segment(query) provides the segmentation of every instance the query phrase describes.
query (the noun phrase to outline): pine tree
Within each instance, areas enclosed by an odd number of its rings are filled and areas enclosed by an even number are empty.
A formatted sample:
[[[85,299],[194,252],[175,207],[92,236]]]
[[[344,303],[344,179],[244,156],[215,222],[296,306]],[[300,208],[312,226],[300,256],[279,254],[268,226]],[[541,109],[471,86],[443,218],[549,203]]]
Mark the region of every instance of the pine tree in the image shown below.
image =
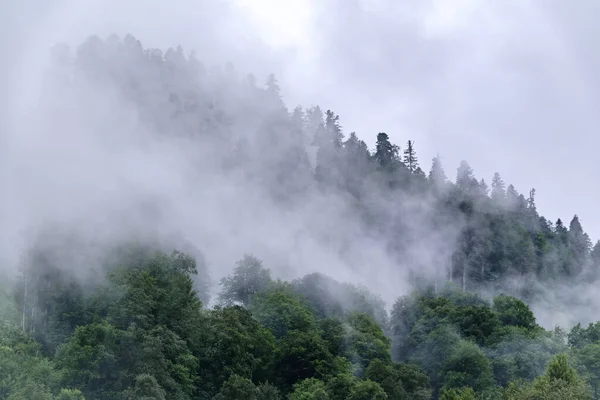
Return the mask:
[[[432,165],[429,174],[428,178],[436,187],[440,187],[447,182],[447,177],[443,169],[440,156],[438,155],[432,159]]]
[[[343,135],[341,127],[339,123],[339,116],[335,114],[331,110],[327,110],[325,114],[325,127],[328,131],[331,142],[334,146],[338,148],[342,147],[342,142],[344,135]]]
[[[397,161],[399,149],[398,146],[392,144],[389,140],[389,136],[385,133],[382,132],[377,135],[376,150],[374,156],[380,166],[385,167],[391,166]]]
[[[589,259],[591,245],[591,241],[588,235],[584,232],[578,216],[576,214],[571,221],[569,227],[568,238],[569,236],[569,248],[572,255],[572,260],[573,272],[578,273],[585,267]]]
[[[479,187],[479,194],[483,197],[487,197],[489,192],[489,188],[487,184],[483,178],[479,181],[478,189]]]
[[[404,156],[403,160],[408,169],[413,174],[417,169],[419,167],[415,149],[414,148],[414,141],[408,140],[406,149],[403,151]]]
[[[281,95],[280,87],[276,78],[274,74],[269,74],[266,81],[266,92],[268,96],[269,103],[278,108],[285,108]]]
[[[491,187],[492,187],[491,194],[491,199],[497,204],[503,204],[506,198],[505,184],[498,172],[496,172],[493,177]]]
[[[456,184],[460,188],[467,191],[471,191],[474,188],[478,187],[478,181],[475,179],[473,171],[469,164],[463,160],[457,170]]]

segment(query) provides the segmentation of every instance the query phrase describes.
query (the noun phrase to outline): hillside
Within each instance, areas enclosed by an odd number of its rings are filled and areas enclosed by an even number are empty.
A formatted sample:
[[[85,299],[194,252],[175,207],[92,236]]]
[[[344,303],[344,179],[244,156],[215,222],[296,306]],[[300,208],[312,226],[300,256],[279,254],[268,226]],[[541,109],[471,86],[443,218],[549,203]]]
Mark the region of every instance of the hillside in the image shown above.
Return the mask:
[[[287,108],[273,74],[261,85],[253,75],[241,77],[232,66],[206,67],[199,56],[181,49],[146,49],[132,35],[103,39],[93,36],[74,51],[63,45],[54,46],[44,80],[44,92],[16,145],[35,156],[21,162],[32,187],[16,186],[13,200],[22,196],[29,228],[9,259],[19,260],[7,269],[19,272],[3,303],[0,373],[0,397],[10,399],[432,399],[597,399],[600,376],[595,363],[600,341],[597,324],[569,329],[543,327],[528,305],[547,306],[549,295],[568,307],[579,289],[594,287],[600,272],[600,241],[594,247],[576,215],[567,222],[547,220],[537,212],[534,188],[522,195],[496,173],[487,185],[464,160],[452,175],[445,172],[440,156],[427,163],[419,159],[414,137],[397,146],[385,132],[374,133],[375,149],[342,126],[342,119],[333,111],[318,106]]]

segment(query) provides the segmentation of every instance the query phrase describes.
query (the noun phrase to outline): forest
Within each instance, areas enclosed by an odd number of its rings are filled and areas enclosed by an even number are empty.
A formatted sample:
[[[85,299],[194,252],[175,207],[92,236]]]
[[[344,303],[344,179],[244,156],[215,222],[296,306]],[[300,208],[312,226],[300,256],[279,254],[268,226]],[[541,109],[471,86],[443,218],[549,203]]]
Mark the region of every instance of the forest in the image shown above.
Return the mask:
[[[154,220],[91,249],[80,220],[40,224],[9,280],[1,286],[0,399],[125,400],[141,399],[340,400],[395,399],[488,400],[600,399],[600,321],[550,329],[541,325],[530,306],[552,293],[597,282],[600,270],[600,241],[593,245],[576,214],[566,222],[550,221],[537,213],[534,188],[522,195],[496,172],[488,185],[464,160],[449,178],[438,156],[426,168],[418,157],[413,138],[397,146],[386,132],[376,132],[373,150],[353,132],[346,134],[336,112],[316,106],[287,109],[274,74],[262,85],[252,73],[241,78],[232,65],[209,67],[180,47],[165,50],[146,48],[131,35],[103,39],[93,35],[73,51],[66,44],[53,47],[40,106],[49,109],[54,122],[61,115],[73,116],[73,105],[105,95],[132,113],[141,142],[165,147],[183,144],[188,183],[219,193],[218,182],[230,183],[235,197],[247,197],[246,202],[223,202],[223,214],[242,215],[245,204],[258,206],[305,219],[307,236],[349,269],[380,277],[399,289],[396,293],[379,293],[376,285],[351,283],[339,278],[326,259],[289,279],[280,276],[286,265],[275,265],[235,246],[236,233],[225,216],[213,223],[230,235],[237,261],[234,266],[211,262],[211,245],[180,239],[155,216],[163,202],[145,202],[142,217]],[[275,233],[252,225],[260,241]],[[126,225],[120,214],[109,223]],[[214,270],[231,272],[213,280]],[[102,140],[115,140],[108,130]]]

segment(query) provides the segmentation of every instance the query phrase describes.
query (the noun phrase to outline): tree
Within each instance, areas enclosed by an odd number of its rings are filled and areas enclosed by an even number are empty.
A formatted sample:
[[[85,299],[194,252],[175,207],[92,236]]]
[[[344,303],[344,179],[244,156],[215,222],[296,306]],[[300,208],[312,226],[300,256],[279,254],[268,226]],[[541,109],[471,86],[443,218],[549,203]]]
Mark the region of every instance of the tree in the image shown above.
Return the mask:
[[[600,241],[599,239],[593,247],[590,253],[590,257],[591,265],[590,264],[591,272],[591,279],[595,279],[599,276],[600,272]]]
[[[465,387],[472,387],[477,393],[482,393],[493,388],[494,381],[492,367],[491,363],[484,353],[475,344],[465,341],[461,341],[452,352],[450,356],[445,362],[444,369],[445,373],[444,382],[444,388],[449,389],[457,389]]]
[[[203,341],[204,350],[200,357],[200,381],[204,391],[212,393],[219,389],[228,376],[234,374],[243,378],[266,376],[268,367],[272,361],[276,346],[274,337],[268,329],[260,325],[250,312],[239,306],[232,307],[219,308],[209,311]]]
[[[281,108],[285,108],[284,104],[281,97],[280,91],[280,87],[276,78],[274,74],[269,74],[266,80],[266,91],[270,104],[274,107]]]
[[[505,184],[498,172],[495,172],[492,180],[491,198],[495,204],[502,205],[506,202],[506,195]]]
[[[344,136],[339,122],[339,115],[334,114],[334,112],[328,109],[325,114],[325,128],[328,132],[330,140],[334,147],[338,148],[342,148],[342,141]]]
[[[328,393],[331,400],[346,400],[350,395],[352,388],[358,383],[358,379],[353,375],[349,373],[342,373],[328,380],[326,387]]]
[[[151,375],[147,374],[141,374],[135,377],[135,384],[133,390],[129,391],[127,398],[140,399],[166,400],[166,394],[165,390],[161,387],[155,377]]]
[[[501,322],[506,325],[521,327],[528,329],[533,329],[537,327],[536,319],[533,313],[527,305],[517,298],[501,294],[493,298],[493,309],[499,316]]]
[[[404,163],[407,167],[410,172],[412,173],[416,172],[417,168],[419,167],[415,149],[414,148],[414,141],[409,140],[405,149],[403,153],[404,155]]]
[[[456,185],[460,188],[470,193],[472,190],[478,186],[478,183],[474,176],[473,171],[469,164],[463,160],[457,170]]]
[[[225,381],[218,394],[214,398],[214,400],[259,400],[258,391],[255,385],[248,379],[235,374],[233,374]]]
[[[589,261],[589,255],[591,247],[591,241],[588,235],[584,232],[578,216],[576,214],[571,221],[569,227],[568,235],[569,239],[568,245],[572,256],[571,269],[575,275],[576,274],[582,271]]]
[[[294,386],[294,391],[289,395],[288,400],[331,400],[326,390],[325,384],[321,381],[314,378],[310,378],[303,380]]]
[[[388,362],[391,361],[391,343],[382,330],[372,318],[366,314],[362,313],[351,313],[348,318],[349,331],[346,338],[349,359],[357,364],[359,371],[364,370],[372,360],[377,359]]]
[[[351,400],[387,400],[388,398],[385,392],[380,385],[375,382],[368,380],[363,380],[365,381],[360,381],[351,389],[349,397],[346,399]]]
[[[444,170],[442,166],[441,159],[439,155],[438,155],[432,159],[432,165],[428,177],[429,180],[432,184],[435,189],[439,191],[447,182],[447,177]]]
[[[248,306],[253,296],[260,292],[265,290],[271,285],[272,281],[270,274],[270,270],[264,268],[261,261],[251,255],[246,254],[240,261],[238,261],[232,275],[221,279],[220,285],[223,287],[219,297],[221,304],[230,305],[237,303]]]
[[[387,363],[377,358],[371,361],[364,374],[364,378],[370,380],[379,384],[386,394],[388,399],[393,400],[400,400],[408,397],[407,391],[405,389],[401,378],[400,371],[395,368],[391,363]]]
[[[314,315],[303,302],[301,298],[286,287],[281,288],[274,288],[264,292],[260,292],[255,298],[251,305],[250,310],[255,318],[265,327],[272,331],[276,339],[280,339],[286,335],[289,331],[312,331],[316,329],[317,325],[317,321]]]
[[[393,166],[397,162],[399,149],[398,146],[392,144],[389,140],[389,136],[385,133],[382,132],[377,135],[376,148],[375,152],[374,157],[377,161],[381,167],[388,167]]]
[[[513,400],[544,399],[589,400],[593,399],[590,387],[584,381],[580,379],[576,371],[569,364],[565,354],[558,354],[550,363],[546,372],[543,376],[539,377],[531,384],[521,384],[513,383],[507,388],[506,395],[508,399]]]

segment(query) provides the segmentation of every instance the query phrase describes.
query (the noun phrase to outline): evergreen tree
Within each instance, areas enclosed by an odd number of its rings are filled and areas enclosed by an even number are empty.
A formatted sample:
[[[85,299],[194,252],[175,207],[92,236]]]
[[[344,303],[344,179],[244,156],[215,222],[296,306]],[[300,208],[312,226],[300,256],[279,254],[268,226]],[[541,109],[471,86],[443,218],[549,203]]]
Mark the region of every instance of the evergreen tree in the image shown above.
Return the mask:
[[[493,177],[492,181],[491,198],[496,204],[503,204],[506,198],[505,184],[501,177],[499,173],[496,172]]]
[[[464,190],[468,193],[473,193],[474,189],[478,187],[478,181],[475,179],[473,171],[469,164],[465,161],[461,161],[460,165],[457,170],[456,185],[460,188]]]
[[[411,173],[413,173],[419,168],[418,161],[414,147],[414,141],[409,140],[406,147],[404,151],[404,157],[403,161],[406,166]]]
[[[428,176],[429,180],[433,183],[434,187],[439,188],[443,186],[443,185],[447,183],[447,177],[443,169],[440,157],[438,155],[432,159],[432,165]]]
[[[382,132],[377,135],[376,148],[375,152],[374,157],[377,161],[381,167],[389,167],[394,165],[398,161],[398,157],[399,147],[392,144],[389,140],[389,136],[385,133]]]

